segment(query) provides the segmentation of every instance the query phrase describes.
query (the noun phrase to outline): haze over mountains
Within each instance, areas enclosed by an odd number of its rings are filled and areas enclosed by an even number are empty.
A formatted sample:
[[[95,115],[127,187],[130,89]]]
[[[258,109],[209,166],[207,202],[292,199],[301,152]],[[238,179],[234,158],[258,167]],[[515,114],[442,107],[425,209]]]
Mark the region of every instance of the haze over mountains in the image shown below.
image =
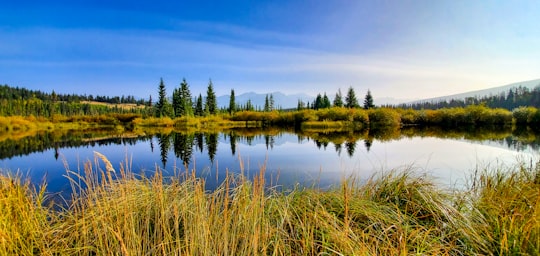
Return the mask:
[[[424,99],[398,99],[385,97],[382,95],[373,94],[375,105],[396,105],[402,103],[435,102],[446,101],[452,99],[464,99],[468,97],[480,97],[493,95],[497,95],[501,93],[507,93],[511,88],[524,87],[532,89],[540,85],[540,79],[536,79],[534,80],[524,81],[496,87],[457,94]],[[243,106],[249,99],[255,107],[263,108],[265,103],[266,96],[272,94],[275,103],[275,107],[285,109],[292,108],[296,108],[299,100],[301,100],[305,103],[314,101],[316,97],[304,93],[287,95],[281,92],[275,92],[264,94],[250,92],[235,96],[236,103]],[[217,97],[218,107],[228,108],[230,95],[225,95]],[[363,102],[364,96],[360,91],[356,91],[356,95],[360,104]],[[335,93],[327,94],[331,101],[335,98]],[[342,97],[346,97],[344,93]]]
[[[412,101],[407,103],[433,102],[447,101],[453,99],[460,100],[458,99],[463,99],[471,97],[476,97],[480,98],[486,96],[497,95],[501,93],[508,93],[509,90],[513,88],[523,87],[527,88],[531,90],[536,87],[540,86],[540,79],[534,79],[536,80],[523,81],[501,86],[480,90],[478,90],[451,95],[438,97],[419,100]]]

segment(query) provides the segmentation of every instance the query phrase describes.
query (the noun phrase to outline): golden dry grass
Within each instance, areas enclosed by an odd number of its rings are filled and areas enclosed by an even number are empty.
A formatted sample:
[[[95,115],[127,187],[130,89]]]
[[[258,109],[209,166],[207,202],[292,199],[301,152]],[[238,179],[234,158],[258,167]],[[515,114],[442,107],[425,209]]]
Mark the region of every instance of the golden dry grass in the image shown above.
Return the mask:
[[[540,244],[539,204],[540,199],[539,172],[536,166],[496,172],[486,171],[474,178],[472,188],[458,193],[443,190],[433,183],[429,177],[409,169],[382,173],[360,183],[352,177],[343,181],[339,187],[325,191],[314,189],[297,189],[283,193],[266,187],[264,177],[264,166],[253,180],[230,174],[215,191],[205,191],[205,180],[196,178],[193,171],[166,178],[158,168],[152,177],[141,177],[131,172],[125,162],[117,171],[104,155],[96,153],[94,162],[86,162],[83,170],[68,170],[66,177],[71,181],[74,192],[65,209],[58,211],[44,204],[46,196],[43,189],[36,189],[20,175],[0,174],[0,255],[275,255],[537,255]]]

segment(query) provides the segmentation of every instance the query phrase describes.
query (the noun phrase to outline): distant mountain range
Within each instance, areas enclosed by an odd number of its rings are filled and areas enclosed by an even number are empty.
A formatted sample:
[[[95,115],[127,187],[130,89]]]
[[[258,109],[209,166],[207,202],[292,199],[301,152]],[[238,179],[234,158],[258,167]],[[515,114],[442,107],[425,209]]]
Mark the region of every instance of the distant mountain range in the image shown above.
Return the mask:
[[[292,108],[296,108],[298,104],[298,100],[302,100],[304,102],[313,102],[315,97],[302,93],[298,94],[293,94],[287,95],[283,93],[279,92],[274,92],[266,94],[262,94],[253,92],[243,93],[244,94],[235,95],[235,102],[240,105],[245,105],[249,99],[256,108],[264,108],[265,100],[266,96],[272,95],[274,102],[274,107],[277,109],[281,108],[284,109]],[[219,107],[227,108],[229,105],[230,95],[225,95],[217,97],[217,102]]]
[[[434,102],[447,101],[453,99],[457,100],[472,97],[476,97],[480,98],[485,96],[496,95],[503,93],[507,93],[511,88],[524,87],[531,89],[531,90],[540,85],[540,79],[518,82],[502,86],[451,95],[431,98],[418,100],[412,100],[388,98],[383,97],[374,99],[376,105],[397,105],[402,103],[409,104],[428,102]],[[266,96],[273,95],[275,108],[280,108],[285,109],[296,108],[299,100],[301,100],[305,103],[314,101],[316,97],[303,93],[287,95],[281,92],[274,92],[265,94],[261,93],[249,92],[234,96],[236,103],[243,106],[249,99],[256,108],[263,108],[265,103]],[[226,109],[229,105],[230,95],[225,95],[217,97],[218,106]],[[359,102],[363,102],[363,97],[359,97]],[[333,96],[329,95],[331,101],[333,101]]]
[[[467,98],[472,97],[476,97],[481,98],[487,96],[497,95],[501,93],[507,93],[511,89],[520,87],[525,87],[531,90],[540,85],[540,79],[518,82],[502,86],[486,89],[473,91],[457,94],[439,97],[425,99],[408,102],[405,104],[410,104],[426,102],[435,102],[448,101],[452,99],[458,100]]]

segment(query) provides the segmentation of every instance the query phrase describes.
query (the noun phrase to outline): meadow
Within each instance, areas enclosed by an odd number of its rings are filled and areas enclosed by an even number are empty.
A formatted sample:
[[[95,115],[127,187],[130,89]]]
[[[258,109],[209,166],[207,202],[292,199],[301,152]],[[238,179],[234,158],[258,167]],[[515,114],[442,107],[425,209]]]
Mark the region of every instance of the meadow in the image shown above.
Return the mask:
[[[492,166],[476,170],[466,189],[450,190],[437,186],[427,174],[413,168],[408,168],[378,173],[368,180],[359,180],[354,177],[344,177],[341,185],[324,191],[316,187],[280,191],[265,184],[263,165],[256,178],[251,180],[242,175],[230,175],[215,191],[204,191],[205,179],[196,178],[193,171],[179,171],[175,176],[166,178],[158,168],[152,177],[145,177],[130,171],[128,160],[116,171],[105,156],[96,152],[94,161],[85,162],[83,170],[66,170],[66,177],[75,191],[70,198],[62,200],[45,192],[47,184],[34,186],[20,173],[1,173],[0,178],[0,255],[265,255],[507,255],[538,255],[540,246],[540,164],[522,163],[508,168]]]

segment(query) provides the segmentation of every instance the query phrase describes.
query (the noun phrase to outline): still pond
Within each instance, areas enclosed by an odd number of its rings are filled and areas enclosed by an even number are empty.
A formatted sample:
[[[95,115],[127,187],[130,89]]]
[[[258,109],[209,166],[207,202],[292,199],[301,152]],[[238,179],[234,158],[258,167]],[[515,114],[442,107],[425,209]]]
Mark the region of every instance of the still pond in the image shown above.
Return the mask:
[[[114,135],[95,138],[52,141],[45,134],[20,140],[5,140],[0,143],[0,171],[16,171],[29,176],[36,185],[46,179],[48,192],[65,193],[71,190],[66,176],[66,169],[82,172],[84,163],[90,161],[104,169],[106,164],[95,158],[94,152],[99,152],[107,157],[115,169],[119,170],[121,164],[127,164],[134,173],[144,173],[149,177],[158,167],[167,175],[181,175],[194,169],[197,176],[206,178],[206,188],[212,189],[222,182],[227,173],[242,173],[250,177],[259,173],[261,168],[265,167],[266,185],[281,188],[290,188],[296,186],[313,186],[324,188],[339,184],[343,179],[353,176],[361,181],[377,173],[394,169],[412,168],[416,171],[430,175],[442,186],[463,187],[476,170],[487,167],[502,168],[514,165],[519,161],[523,163],[536,163],[539,153],[539,140],[535,134],[528,131],[453,131],[408,129],[375,133],[365,132],[311,132],[244,130],[229,130],[217,133],[176,133],[133,136]]]

